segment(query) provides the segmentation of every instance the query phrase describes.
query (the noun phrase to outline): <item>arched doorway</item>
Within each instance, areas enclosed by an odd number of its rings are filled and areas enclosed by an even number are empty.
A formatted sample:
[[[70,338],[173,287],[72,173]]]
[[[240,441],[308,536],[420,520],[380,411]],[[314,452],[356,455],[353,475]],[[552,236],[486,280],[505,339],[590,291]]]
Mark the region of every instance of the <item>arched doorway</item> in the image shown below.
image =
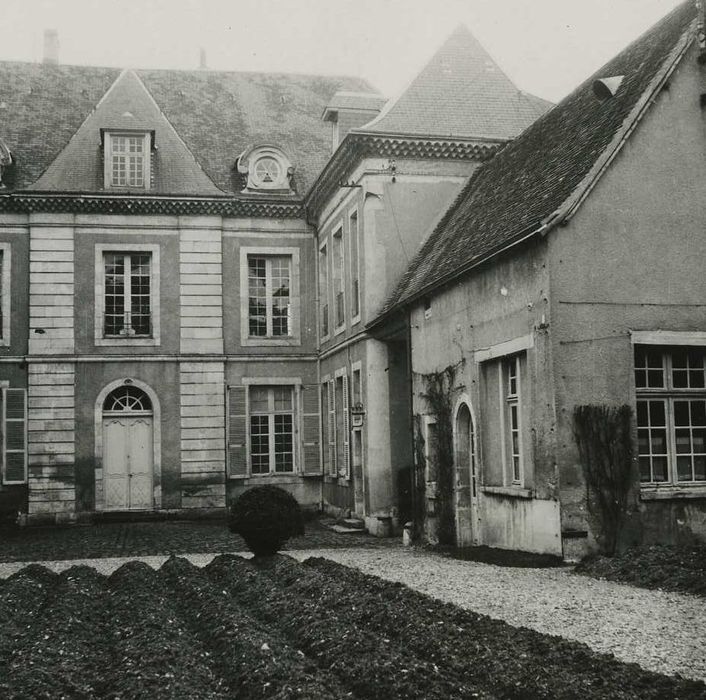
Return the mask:
[[[110,391],[102,402],[102,453],[104,508],[108,510],[144,510],[153,508],[154,452],[154,414],[152,401],[146,391],[137,386],[124,384]]]
[[[454,434],[455,440],[456,486],[456,511],[458,546],[464,546],[479,543],[478,520],[478,470],[476,446],[476,438],[473,418],[469,405],[464,401],[459,404],[456,414]]]

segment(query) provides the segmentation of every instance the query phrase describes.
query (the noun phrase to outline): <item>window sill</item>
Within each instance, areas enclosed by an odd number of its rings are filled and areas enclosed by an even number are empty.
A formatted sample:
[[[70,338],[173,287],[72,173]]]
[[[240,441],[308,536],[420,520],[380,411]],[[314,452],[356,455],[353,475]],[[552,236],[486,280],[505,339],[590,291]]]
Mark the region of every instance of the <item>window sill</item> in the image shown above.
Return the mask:
[[[529,499],[533,498],[532,490],[516,486],[507,487],[503,486],[484,486],[480,489],[482,493],[490,495],[501,496],[524,499]]]
[[[334,333],[335,336],[342,334],[345,330],[346,329],[345,322],[344,324],[339,326],[335,328]]]
[[[229,475],[229,480],[241,482],[244,485],[255,485],[266,484],[274,479],[283,481],[297,479],[302,475],[295,472],[279,472],[277,473],[262,474],[243,476]]]
[[[112,346],[116,347],[125,346],[160,346],[160,338],[132,337],[117,337],[95,338],[95,346]]]
[[[241,347],[253,347],[292,346],[297,346],[301,345],[300,337],[249,337],[241,339]]]
[[[361,315],[357,315],[351,319],[351,326],[354,326],[361,322]]]
[[[697,499],[706,499],[706,485],[693,486],[677,487],[673,486],[659,487],[642,487],[640,493],[640,500],[644,501],[659,500]]]

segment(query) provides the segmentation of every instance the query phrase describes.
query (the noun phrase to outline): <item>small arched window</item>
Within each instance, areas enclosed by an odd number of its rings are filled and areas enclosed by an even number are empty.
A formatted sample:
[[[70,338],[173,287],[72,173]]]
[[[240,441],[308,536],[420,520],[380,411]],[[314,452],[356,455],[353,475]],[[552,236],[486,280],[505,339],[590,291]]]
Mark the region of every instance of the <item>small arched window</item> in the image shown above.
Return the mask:
[[[117,388],[108,395],[105,400],[103,406],[103,412],[128,412],[132,413],[139,412],[152,412],[152,404],[148,395],[141,389],[137,387],[129,385],[125,385]]]

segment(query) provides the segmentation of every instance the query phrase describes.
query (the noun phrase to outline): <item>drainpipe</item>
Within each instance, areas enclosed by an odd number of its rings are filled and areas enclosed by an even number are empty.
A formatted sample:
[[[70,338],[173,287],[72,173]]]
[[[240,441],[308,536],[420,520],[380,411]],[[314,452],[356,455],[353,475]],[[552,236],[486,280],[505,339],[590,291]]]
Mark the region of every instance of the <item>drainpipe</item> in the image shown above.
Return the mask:
[[[415,461],[415,447],[414,442],[415,438],[414,411],[414,396],[411,329],[410,310],[408,309],[406,313],[407,376],[409,391],[409,397],[410,405],[408,415],[410,430],[410,434],[412,438],[412,472],[411,476],[412,496],[412,506],[413,524],[419,522],[418,504],[417,471]]]

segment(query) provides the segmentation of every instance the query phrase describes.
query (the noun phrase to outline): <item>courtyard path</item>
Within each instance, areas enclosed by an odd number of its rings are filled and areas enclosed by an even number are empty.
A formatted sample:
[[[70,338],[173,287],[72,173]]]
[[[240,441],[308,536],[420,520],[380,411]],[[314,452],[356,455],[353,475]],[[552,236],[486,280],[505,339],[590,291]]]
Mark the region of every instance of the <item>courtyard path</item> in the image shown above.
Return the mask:
[[[622,661],[636,663],[646,669],[670,675],[677,674],[699,680],[706,680],[706,609],[700,597],[641,589],[626,585],[574,575],[570,568],[536,569],[508,568],[473,562],[456,560],[420,550],[400,548],[370,549],[352,548],[293,550],[286,553],[300,560],[313,556],[323,557],[408,586],[433,597],[505,621],[511,625],[528,627],[543,633],[585,643],[596,651],[612,653]],[[40,563],[57,572],[78,564],[86,564],[107,575],[127,561],[140,559],[156,569],[168,558],[161,556],[103,558]],[[0,577],[7,577],[30,562],[0,563]],[[184,554],[195,565],[204,566],[215,554]]]

